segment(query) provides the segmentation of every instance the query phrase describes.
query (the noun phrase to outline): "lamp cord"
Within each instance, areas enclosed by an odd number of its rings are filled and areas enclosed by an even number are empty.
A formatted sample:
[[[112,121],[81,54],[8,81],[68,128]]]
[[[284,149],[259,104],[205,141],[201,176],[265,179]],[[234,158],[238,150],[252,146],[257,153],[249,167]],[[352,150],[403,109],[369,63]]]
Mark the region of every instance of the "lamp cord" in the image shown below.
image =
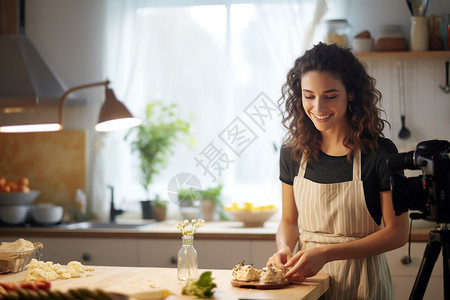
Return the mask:
[[[63,109],[64,103],[68,95],[77,90],[93,87],[100,86],[104,85],[102,86],[108,87],[110,81],[108,80],[104,81],[95,83],[87,84],[71,88],[64,93],[60,100],[59,105],[59,107],[58,120],[62,130],[62,125],[63,119],[62,121],[63,113]]]
[[[402,257],[401,262],[405,265],[407,265],[411,263],[412,262],[411,257],[411,238],[412,224],[413,220],[411,217],[410,222],[409,234],[408,243],[408,255]]]

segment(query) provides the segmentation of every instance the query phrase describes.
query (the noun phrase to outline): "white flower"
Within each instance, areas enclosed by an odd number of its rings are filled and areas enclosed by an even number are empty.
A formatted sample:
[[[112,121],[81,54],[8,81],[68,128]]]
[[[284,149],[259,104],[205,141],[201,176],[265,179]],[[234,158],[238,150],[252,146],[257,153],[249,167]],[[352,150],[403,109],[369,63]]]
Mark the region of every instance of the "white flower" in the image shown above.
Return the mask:
[[[188,220],[185,220],[176,224],[176,228],[180,230],[183,236],[187,235],[188,236],[194,236],[194,235],[197,231],[199,227],[203,227],[205,221],[201,219],[198,220],[192,219],[190,223]]]

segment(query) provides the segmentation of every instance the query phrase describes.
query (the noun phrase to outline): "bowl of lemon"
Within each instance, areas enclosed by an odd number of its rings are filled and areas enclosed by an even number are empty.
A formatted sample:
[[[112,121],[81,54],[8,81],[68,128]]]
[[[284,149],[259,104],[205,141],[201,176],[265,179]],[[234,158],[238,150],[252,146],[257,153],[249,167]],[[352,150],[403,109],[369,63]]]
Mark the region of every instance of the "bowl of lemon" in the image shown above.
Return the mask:
[[[246,202],[242,204],[236,203],[231,203],[223,208],[234,220],[244,223],[244,227],[263,227],[265,222],[269,220],[278,210],[275,205],[263,205],[257,206],[252,203]]]

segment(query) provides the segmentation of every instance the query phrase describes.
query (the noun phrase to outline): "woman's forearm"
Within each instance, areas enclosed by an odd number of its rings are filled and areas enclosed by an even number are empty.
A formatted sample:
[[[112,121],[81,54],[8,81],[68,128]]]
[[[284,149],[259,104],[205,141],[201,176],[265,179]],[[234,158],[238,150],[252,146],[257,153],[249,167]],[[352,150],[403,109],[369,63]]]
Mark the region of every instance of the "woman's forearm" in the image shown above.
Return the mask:
[[[278,251],[283,250],[288,250],[291,255],[297,243],[299,235],[299,232],[297,224],[292,224],[288,222],[282,220],[278,228],[276,236],[276,242]]]
[[[336,260],[360,258],[374,256],[403,246],[407,242],[408,228],[404,226],[402,227],[384,228],[361,239],[345,243],[324,247],[324,254],[327,258],[327,261],[332,261]]]

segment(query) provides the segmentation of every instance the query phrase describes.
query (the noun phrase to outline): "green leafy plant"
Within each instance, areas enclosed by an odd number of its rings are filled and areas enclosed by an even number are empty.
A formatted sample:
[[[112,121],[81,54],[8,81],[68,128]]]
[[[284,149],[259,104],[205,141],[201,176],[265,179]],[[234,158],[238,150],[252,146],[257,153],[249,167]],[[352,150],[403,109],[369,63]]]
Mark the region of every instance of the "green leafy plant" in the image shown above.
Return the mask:
[[[214,290],[217,286],[213,281],[212,275],[212,271],[204,271],[200,276],[198,280],[188,280],[185,287],[183,287],[182,292],[183,295],[191,295],[196,296],[199,298],[211,298],[214,294]]]
[[[159,200],[159,196],[158,198],[154,200],[154,206],[166,207],[168,203],[168,201],[166,200]]]
[[[220,206],[222,205],[221,194],[223,186],[221,185],[217,185],[219,186],[208,188],[202,191],[202,196],[201,198],[205,200],[209,200],[211,201],[218,206]]]
[[[173,154],[172,147],[183,135],[187,135],[189,131],[189,123],[177,117],[174,112],[176,108],[176,104],[166,105],[160,102],[155,102],[147,105],[145,113],[145,118],[140,126],[135,127],[130,130],[125,137],[125,140],[131,139],[131,150],[139,152],[140,162],[140,167],[142,174],[142,185],[149,194],[150,185],[155,177],[166,165],[168,157]]]

